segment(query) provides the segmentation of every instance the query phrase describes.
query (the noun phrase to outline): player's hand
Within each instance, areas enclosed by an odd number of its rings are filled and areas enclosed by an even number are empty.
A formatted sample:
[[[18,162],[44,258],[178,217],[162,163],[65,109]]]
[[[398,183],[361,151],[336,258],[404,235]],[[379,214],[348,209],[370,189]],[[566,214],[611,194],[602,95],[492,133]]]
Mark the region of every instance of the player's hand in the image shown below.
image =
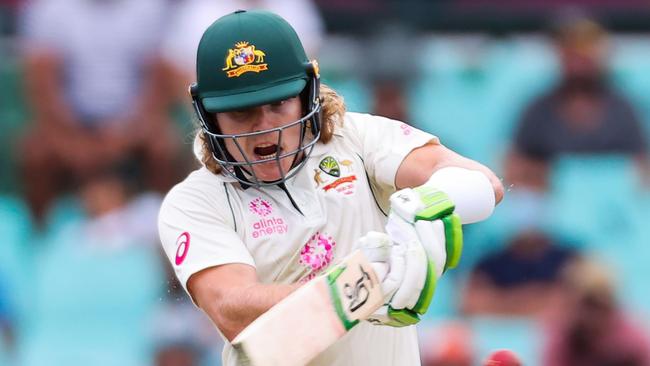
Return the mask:
[[[394,245],[406,247],[405,264],[406,268],[402,283],[392,296],[388,304],[373,315],[370,320],[377,324],[396,326],[404,326],[417,323],[420,315],[426,312],[431,302],[437,281],[446,269],[456,267],[462,250],[462,231],[459,217],[453,213],[454,205],[444,193],[428,187],[415,188],[398,191],[391,196],[391,210],[386,229]]]
[[[406,270],[406,249],[404,245],[393,243],[388,234],[384,233],[371,231],[357,241],[357,245],[371,264],[380,282],[385,304],[391,299],[403,281]]]
[[[400,235],[400,225],[394,225],[395,220],[391,220],[391,216],[396,216],[413,225],[421,242],[441,274],[447,269],[453,269],[458,265],[462,253],[463,241],[462,227],[460,217],[454,212],[455,206],[447,194],[434,188],[426,186],[414,188],[407,188],[396,192],[390,197],[391,211],[386,229],[393,240]]]

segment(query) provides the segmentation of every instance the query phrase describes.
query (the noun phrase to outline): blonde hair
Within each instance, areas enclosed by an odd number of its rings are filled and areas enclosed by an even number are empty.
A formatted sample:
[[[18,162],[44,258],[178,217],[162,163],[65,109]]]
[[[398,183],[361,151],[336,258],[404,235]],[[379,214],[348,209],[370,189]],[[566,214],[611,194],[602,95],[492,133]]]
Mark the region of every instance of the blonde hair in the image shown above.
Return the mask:
[[[321,111],[321,133],[319,138],[319,142],[328,143],[332,138],[336,125],[343,123],[343,119],[346,109],[343,97],[336,93],[336,91],[324,84],[320,85],[320,96],[322,108]],[[205,167],[210,171],[215,174],[221,173],[222,168],[214,158],[208,141],[205,134],[200,128],[196,133],[200,144],[200,150],[198,156]]]

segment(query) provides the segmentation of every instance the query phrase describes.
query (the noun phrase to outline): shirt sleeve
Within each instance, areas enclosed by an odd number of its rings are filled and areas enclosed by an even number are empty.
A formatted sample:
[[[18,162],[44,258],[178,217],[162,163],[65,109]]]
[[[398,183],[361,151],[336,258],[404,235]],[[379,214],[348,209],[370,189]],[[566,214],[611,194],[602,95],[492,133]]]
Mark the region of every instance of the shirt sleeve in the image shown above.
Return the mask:
[[[240,263],[254,266],[254,261],[244,244],[234,229],[234,224],[223,186],[218,184],[207,187],[190,187],[184,182],[172,189],[163,202],[158,219],[159,234],[165,253],[171,264],[179,281],[187,292],[187,281],[194,274],[204,269],[215,266],[232,263]]]
[[[395,192],[395,180],[397,171],[404,158],[414,149],[429,143],[440,144],[437,137],[402,122],[382,117],[365,114],[353,113],[347,113],[346,124],[359,148],[370,181],[384,193]]]

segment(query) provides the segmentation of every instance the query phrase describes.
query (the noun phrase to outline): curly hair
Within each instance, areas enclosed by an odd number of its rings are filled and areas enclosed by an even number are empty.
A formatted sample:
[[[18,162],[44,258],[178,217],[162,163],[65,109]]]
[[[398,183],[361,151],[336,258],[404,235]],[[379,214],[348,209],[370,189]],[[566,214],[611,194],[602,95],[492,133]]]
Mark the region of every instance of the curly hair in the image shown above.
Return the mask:
[[[346,109],[343,97],[336,93],[336,91],[326,85],[321,84],[320,89],[320,95],[322,106],[321,129],[321,133],[319,138],[319,142],[328,143],[332,138],[336,125],[343,123],[343,119]],[[214,158],[212,153],[206,136],[200,128],[196,136],[200,145],[196,147],[199,149],[197,156],[208,170],[215,174],[221,173],[222,168]]]

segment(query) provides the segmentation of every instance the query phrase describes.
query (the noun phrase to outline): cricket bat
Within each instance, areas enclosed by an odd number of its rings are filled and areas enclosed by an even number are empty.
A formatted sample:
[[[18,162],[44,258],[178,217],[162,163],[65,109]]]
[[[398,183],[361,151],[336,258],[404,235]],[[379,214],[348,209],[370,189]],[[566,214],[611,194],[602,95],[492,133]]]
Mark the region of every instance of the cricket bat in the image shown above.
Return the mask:
[[[257,366],[301,366],[305,365],[335,342],[361,320],[365,319],[383,305],[383,295],[378,277],[370,263],[360,250],[356,250],[329,272],[312,280],[294,292],[260,316],[240,333],[232,342],[242,364]]]

